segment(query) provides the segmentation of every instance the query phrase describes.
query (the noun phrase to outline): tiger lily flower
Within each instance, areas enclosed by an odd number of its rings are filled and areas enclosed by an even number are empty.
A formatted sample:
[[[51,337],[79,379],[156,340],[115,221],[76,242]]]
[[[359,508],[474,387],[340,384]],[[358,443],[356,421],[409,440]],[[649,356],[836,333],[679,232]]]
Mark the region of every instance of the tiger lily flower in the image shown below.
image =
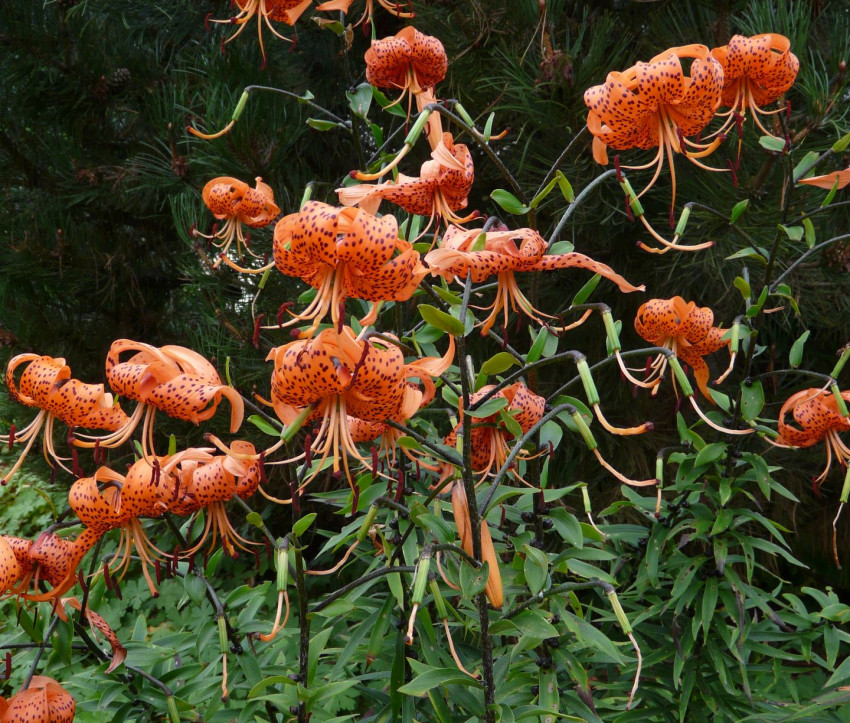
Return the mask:
[[[501,420],[499,412],[483,419],[476,419],[472,426],[471,437],[471,467],[479,475],[479,481],[496,473],[502,466],[510,453],[514,437]],[[493,396],[503,398],[508,402],[504,409],[519,425],[523,433],[527,433],[543,416],[546,402],[544,398],[531,392],[523,382],[518,382],[499,391]],[[443,441],[446,446],[452,447],[456,446],[458,434],[462,430],[464,410],[460,408],[458,424]],[[477,401],[485,397],[494,389],[494,385],[488,385],[470,395],[470,404],[474,405]],[[455,472],[450,465],[444,464],[441,467],[441,479],[437,486]],[[524,482],[515,468],[512,472],[517,479]],[[521,452],[520,459],[528,459]]]
[[[799,70],[799,60],[790,50],[790,39],[776,33],[768,33],[749,37],[735,35],[727,45],[712,49],[711,54],[723,67],[724,79],[721,94],[721,106],[729,108],[727,112],[717,115],[729,117],[713,135],[724,133],[750,109],[754,122],[763,133],[769,136],[775,135],[765,128],[759,116],[770,115],[786,110],[782,108],[772,111],[765,111],[761,108],[778,100],[794,83]]]
[[[239,26],[237,30],[225,40],[224,44],[231,42],[241,33],[253,17],[257,17],[258,38],[264,67],[266,59],[262,36],[263,24],[277,37],[288,42],[292,42],[275,29],[271,22],[284,22],[292,27],[311,4],[311,0],[234,0],[240,11],[233,17],[226,19],[210,19],[209,22]],[[210,137],[216,137],[221,134],[217,134]],[[197,133],[201,137],[207,137]]]
[[[724,330],[713,326],[714,314],[709,307],[697,307],[694,302],[686,302],[678,296],[670,299],[653,299],[643,304],[638,310],[634,324],[639,335],[649,343],[671,349],[680,359],[692,367],[700,391],[707,400],[714,402],[707,384],[709,377],[709,369],[702,357],[729,345],[729,340],[723,340]],[[667,366],[666,356],[659,354],[651,365],[651,374],[638,386],[651,387],[653,395],[657,394],[658,388]],[[721,382],[731,370],[734,360],[734,356],[727,371],[716,382]],[[638,382],[632,376],[628,375],[631,382]]]
[[[311,327],[300,335],[304,338],[312,336],[329,310],[334,325],[338,326],[344,317],[344,302],[349,296],[372,302],[371,312],[360,322],[364,327],[373,324],[377,317],[380,301],[403,301],[409,299],[427,272],[420,262],[419,254],[410,243],[399,238],[397,220],[391,214],[378,218],[362,210],[351,208],[339,208],[310,200],[299,212],[286,216],[276,225],[274,237],[274,264],[281,273],[300,278],[318,290],[316,297],[305,311],[294,316],[285,326],[301,321],[312,321]]]
[[[448,62],[442,43],[435,37],[423,34],[410,25],[399,31],[395,36],[373,40],[365,55],[367,82],[378,88],[393,89],[401,89],[402,93],[396,102],[419,95],[423,90],[432,89],[445,78]]]
[[[608,165],[608,147],[620,150],[658,148],[655,157],[646,164],[620,167],[637,170],[655,167],[650,183],[637,195],[638,199],[652,187],[659,177],[665,158],[670,166],[672,187],[671,212],[675,205],[676,184],[673,154],[680,153],[693,164],[707,171],[726,171],[705,166],[699,159],[711,154],[724,139],[720,135],[707,144],[687,139],[701,132],[713,118],[720,103],[724,76],[722,66],[703,44],[669,48],[646,63],[640,62],[622,72],[609,72],[605,83],[586,90],[583,98],[588,108],[587,125],[593,136],[593,156],[598,164]],[[641,220],[656,240],[668,247],[672,244],[656,233],[641,213]],[[682,58],[691,58],[690,75],[684,75],[681,63]],[[705,246],[680,247],[674,243],[677,248],[694,250]]]
[[[402,11],[402,3],[391,0],[376,0],[380,5],[394,16],[406,19],[410,19],[415,17],[415,13],[411,11]],[[320,11],[338,11],[346,14],[355,0],[328,0],[315,8]],[[358,21],[353,25],[358,26],[365,22],[370,23],[374,12],[374,8],[375,0],[366,0],[364,13]]]
[[[241,267],[227,257],[227,253],[233,241],[236,240],[239,258],[244,256],[242,248],[255,258],[261,258],[248,249],[247,240],[242,231],[243,224],[251,228],[261,228],[269,225],[280,214],[280,209],[274,202],[274,195],[271,187],[262,182],[261,176],[256,178],[256,187],[251,189],[248,184],[231,177],[217,177],[207,183],[202,192],[203,201],[216,219],[225,220],[224,226],[210,235],[203,234],[195,230],[195,235],[210,239],[219,239],[213,244],[222,251],[212,267],[217,268],[223,261],[232,268],[241,272],[254,273],[254,271]]]
[[[775,442],[769,442],[775,446],[796,447],[810,447],[822,441],[826,441],[827,460],[825,468],[812,482],[814,490],[818,493],[829,472],[834,458],[846,469],[844,485],[841,492],[839,509],[833,521],[833,551],[836,567],[841,568],[837,546],[837,523],[847,499],[850,488],[850,447],[843,442],[839,433],[850,431],[850,420],[840,411],[835,393],[824,389],[810,388],[793,394],[783,405],[780,410],[778,424],[779,435]],[[850,391],[840,392],[841,397],[845,402],[850,401]],[[796,426],[785,419],[790,412]]]
[[[314,479],[330,455],[333,461],[333,473],[341,473],[341,467],[352,487],[349,456],[365,466],[369,464],[358,451],[349,426],[349,415],[364,421],[382,423],[389,419],[406,419],[435,394],[432,376],[440,374],[450,365],[454,352],[453,338],[447,353],[441,360],[429,357],[405,364],[401,350],[393,344],[358,338],[348,326],[341,329],[325,329],[310,340],[298,340],[272,350],[266,359],[273,361],[271,405],[284,424],[291,424],[305,409],[312,408],[307,420],[320,420],[320,425],[311,442],[310,454],[319,456],[319,463],[302,487]],[[408,380],[418,378],[422,389]],[[289,461],[304,459],[304,453]]]
[[[230,432],[235,433],[240,426],[244,415],[244,405],[241,395],[233,388],[223,384],[213,366],[198,353],[181,346],[169,345],[159,348],[140,342],[121,339],[112,343],[106,361],[106,374],[109,385],[116,393],[140,403],[126,424],[109,436],[98,438],[87,436],[80,446],[92,447],[96,444],[106,447],[117,447],[128,439],[144,414],[142,438],[142,448],[147,453],[150,448],[153,430],[154,410],[158,409],[175,418],[196,424],[209,419],[214,415],[222,398],[226,398],[231,404]],[[123,363],[119,357],[126,352],[136,353]]]
[[[723,338],[725,330],[713,326],[714,314],[709,307],[697,307],[694,302],[686,302],[679,296],[670,299],[652,299],[639,307],[634,323],[635,329],[640,336],[651,344],[670,349],[677,358],[692,366],[700,393],[709,401],[715,403],[707,384],[709,377],[709,369],[703,357],[731,344],[729,340]],[[627,369],[621,362],[621,369],[630,381],[644,388],[652,388],[652,395],[656,394],[668,364],[667,357],[660,353],[650,365],[648,377],[641,382],[628,372],[641,370]],[[695,410],[706,423],[720,431],[735,434],[748,434],[754,430],[732,430],[720,427],[705,416],[692,395],[690,401]],[[730,355],[730,366],[715,382],[721,383],[734,367],[735,353]]]
[[[409,177],[399,173],[398,182],[390,181],[378,184],[362,184],[337,189],[340,201],[345,206],[359,205],[372,213],[376,212],[381,200],[388,200],[410,213],[445,220],[450,223],[462,224],[476,217],[477,212],[465,217],[458,217],[456,212],[466,207],[468,196],[474,180],[474,168],[471,155],[466,145],[454,143],[452,135],[446,132],[431,154],[431,159],[422,164],[419,177]]]
[[[837,171],[823,175],[800,179],[798,183],[810,185],[825,189],[830,190],[834,187],[837,189],[842,189],[850,183],[850,168],[841,171]]]
[[[0,722],[5,723],[73,723],[76,705],[73,697],[54,679],[46,676],[33,676],[27,688],[19,692],[7,700],[0,695]]]
[[[553,318],[534,308],[516,284],[515,273],[571,268],[583,268],[599,274],[612,281],[624,292],[644,291],[644,286],[633,286],[608,266],[579,253],[546,255],[547,243],[535,230],[526,229],[485,232],[481,230],[465,230],[451,225],[440,242],[439,247],[430,251],[424,259],[434,276],[441,276],[449,282],[455,280],[464,281],[469,275],[474,283],[481,283],[494,274],[499,278],[495,300],[484,310],[491,310],[490,314],[480,325],[482,335],[487,335],[501,312],[507,327],[509,309],[524,313],[536,322],[546,325],[544,318]]]
[[[26,447],[2,481],[5,485],[19,469],[31,448],[40,431],[44,426],[43,447],[45,459],[50,463],[51,459],[67,470],[53,445],[54,421],[58,420],[71,428],[79,426],[91,430],[103,429],[113,431],[120,429],[128,421],[128,417],[114,400],[112,394],[105,392],[103,384],[87,384],[71,377],[71,371],[64,359],[34,354],[22,354],[14,357],[8,362],[5,375],[5,381],[11,397],[23,405],[41,409],[35,419],[20,431],[0,436],[0,442],[12,446],[15,441],[26,442]],[[15,371],[23,364],[27,364],[17,385],[15,381]]]

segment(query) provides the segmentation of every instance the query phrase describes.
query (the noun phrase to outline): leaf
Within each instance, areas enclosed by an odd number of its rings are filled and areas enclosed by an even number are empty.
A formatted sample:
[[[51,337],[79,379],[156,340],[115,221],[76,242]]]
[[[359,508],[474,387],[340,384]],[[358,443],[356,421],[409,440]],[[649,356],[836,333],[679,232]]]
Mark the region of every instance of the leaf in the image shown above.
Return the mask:
[[[779,223],[778,227],[785,232],[789,239],[793,241],[799,241],[803,238],[804,232],[804,228],[801,226],[786,226]]]
[[[504,397],[497,396],[491,398],[474,408],[470,408],[468,411],[469,416],[476,418],[485,418],[491,416],[508,405],[508,400]]]
[[[847,656],[844,660],[834,672],[827,682],[825,683],[824,688],[829,688],[840,682],[850,678],[850,656]]]
[[[353,92],[346,92],[346,96],[349,102],[349,106],[354,114],[365,120],[373,98],[372,85],[364,82],[357,87]]]
[[[521,203],[513,194],[506,190],[502,189],[496,189],[491,193],[490,198],[498,204],[505,211],[513,215],[520,215],[525,214],[529,211],[529,207]]]
[[[749,199],[744,199],[736,204],[733,208],[730,215],[730,223],[734,224],[741,216],[747,209],[749,205]]]
[[[737,276],[733,282],[733,284],[740,292],[745,302],[749,300],[751,296],[751,288],[748,282],[740,276]]]
[[[312,118],[308,118],[305,123],[310,127],[318,131],[325,132],[338,127],[344,127],[337,123],[336,122]]]
[[[398,688],[401,693],[414,696],[423,696],[436,686],[452,684],[457,684],[480,688],[481,684],[475,679],[461,672],[456,668],[434,668],[415,677],[408,683]]]
[[[452,306],[458,306],[462,304],[462,298],[448,290],[436,285],[432,286],[432,288],[442,299]]]
[[[769,254],[764,248],[760,247],[757,250],[752,248],[747,247],[738,251],[731,255],[727,256],[725,260],[733,260],[743,258],[757,258],[765,263]]]
[[[460,567],[459,581],[464,597],[471,600],[484,589],[489,576],[489,567],[487,562],[482,563],[480,567],[476,568],[471,565],[464,562]]]
[[[792,173],[793,181],[796,183],[803,175],[803,171],[807,172],[813,168],[814,162],[818,159],[820,154],[815,151],[809,151],[804,156],[795,166]]]
[[[789,362],[791,367],[795,368],[799,367],[802,360],[804,346],[810,335],[810,331],[806,330],[792,345],[789,355]]]
[[[836,153],[841,153],[845,151],[850,145],[850,133],[847,133],[834,143],[832,147],[832,151]]]
[[[417,307],[421,316],[427,323],[436,328],[455,336],[463,336],[465,328],[463,323],[449,314],[440,310],[433,306],[425,304],[421,304]]]
[[[544,588],[548,574],[548,558],[543,552],[527,544],[523,544],[522,549],[526,556],[524,562],[523,569],[527,584],[532,594],[536,596]]]
[[[481,372],[487,376],[500,374],[515,365],[521,364],[513,355],[507,352],[499,352],[485,362],[481,366]]]
[[[592,278],[588,280],[574,297],[571,303],[574,306],[584,304],[595,289],[601,279],[601,274],[595,274]]]
[[[694,462],[694,467],[698,467],[703,465],[707,465],[720,459],[724,453],[727,447],[727,443],[709,443],[701,450],[700,450]]]
[[[786,143],[784,139],[777,138],[773,136],[764,135],[759,138],[759,144],[764,148],[770,151],[779,152],[783,152],[786,147]]]
[[[524,610],[510,620],[520,631],[524,635],[528,635],[535,638],[546,639],[560,636],[558,630],[550,623],[543,613],[537,610]]]
[[[756,418],[763,408],[765,401],[764,391],[760,381],[754,381],[749,384],[745,382],[741,382],[741,411],[743,419],[749,422]]]
[[[805,230],[805,239],[807,247],[811,249],[814,245],[816,240],[816,235],[813,223],[810,218],[807,217],[802,219],[802,223]]]
[[[295,536],[301,536],[309,527],[317,517],[317,513],[309,513],[297,521],[292,527],[292,531]]]
[[[720,509],[718,512],[713,526],[709,534],[714,535],[724,531],[729,527],[733,520],[733,514],[731,510],[727,509]]]
[[[264,522],[261,515],[257,511],[252,511],[246,515],[246,521],[250,524],[260,529],[264,526]]]

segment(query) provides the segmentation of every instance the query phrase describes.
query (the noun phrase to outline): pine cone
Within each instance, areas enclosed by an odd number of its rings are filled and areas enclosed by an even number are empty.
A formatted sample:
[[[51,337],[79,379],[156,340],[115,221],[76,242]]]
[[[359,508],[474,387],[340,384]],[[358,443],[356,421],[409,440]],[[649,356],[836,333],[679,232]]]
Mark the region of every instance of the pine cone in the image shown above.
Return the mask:
[[[828,248],[824,254],[827,267],[836,271],[845,273],[850,272],[850,243],[845,241],[839,242]]]
[[[95,101],[102,102],[108,98],[109,90],[105,77],[101,75],[97,82],[94,85],[91,90],[91,96]]]
[[[131,74],[128,68],[123,67],[115,70],[110,76],[106,82],[107,87],[110,93],[116,94],[126,88],[129,84],[131,80]]]

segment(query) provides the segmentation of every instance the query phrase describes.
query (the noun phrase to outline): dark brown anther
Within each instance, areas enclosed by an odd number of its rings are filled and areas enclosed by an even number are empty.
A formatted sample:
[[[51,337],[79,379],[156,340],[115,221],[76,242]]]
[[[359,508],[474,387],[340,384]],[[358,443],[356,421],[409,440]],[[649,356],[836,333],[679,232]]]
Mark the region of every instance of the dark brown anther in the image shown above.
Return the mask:
[[[309,467],[311,463],[312,449],[311,447],[312,443],[312,436],[309,432],[304,439],[304,455],[305,453],[304,463],[305,467]]]
[[[291,497],[292,501],[293,509],[296,514],[296,516],[300,516],[301,511],[300,500],[300,496],[296,482],[292,481],[290,484]]]
[[[56,477],[56,467],[51,467],[51,474],[49,482],[51,485],[55,483]],[[5,481],[4,479],[4,483],[5,485]]]
[[[267,561],[270,566],[273,562],[273,547],[268,539],[264,538],[264,543],[266,551]]]
[[[221,55],[224,55],[226,51],[225,48],[225,41],[223,38],[220,44],[220,51]]]
[[[331,477],[336,481],[338,481],[342,476],[342,472],[341,470],[337,470],[332,473]]]
[[[631,205],[628,196],[624,197],[625,202],[626,214],[630,222],[634,222],[634,215],[632,211]]]
[[[645,374],[647,377],[650,373],[652,368],[652,361],[653,361],[651,357],[647,357],[646,363],[645,366]]]
[[[153,458],[151,465],[152,469],[150,483],[151,486],[157,486],[159,483],[161,475],[161,468],[158,460]]]
[[[363,350],[360,358],[356,364],[354,369],[352,372],[351,380],[350,384],[353,385],[360,370],[364,365],[371,347],[370,343],[367,340],[364,344]]]
[[[500,508],[501,514],[499,526],[500,528],[504,525],[506,518],[506,510],[503,504],[500,504]]]
[[[341,298],[338,305],[338,313],[337,332],[341,333],[344,325],[345,313],[345,299]]]
[[[786,114],[785,112],[786,118],[786,123],[790,124],[791,116],[791,104],[790,100],[786,100],[786,109],[785,107]]]
[[[104,580],[107,590],[112,591],[113,587],[112,588],[113,582],[109,570],[108,563],[104,562],[103,565],[103,570]]]
[[[208,13],[205,17],[204,23],[206,31],[209,32],[210,30],[210,25],[209,23],[212,13]]]
[[[284,315],[289,308],[294,305],[292,301],[288,301],[281,304],[277,312],[276,317],[276,322],[279,327],[282,327],[283,323]]]
[[[252,341],[253,345],[255,349],[259,349],[260,330],[260,326],[264,317],[264,313],[260,313],[255,320]]]
[[[172,502],[173,503],[177,501],[179,495],[180,479],[179,475],[175,475],[175,481]]]
[[[87,593],[88,589],[82,570],[78,570],[77,577],[78,583],[83,591],[84,594]]]
[[[95,464],[98,465],[102,464],[104,452],[100,445],[100,439],[95,440],[95,444],[93,450],[93,459]]]
[[[405,485],[404,471],[402,467],[399,467],[398,472],[398,481],[395,494],[395,502],[401,502]]]
[[[79,465],[78,456],[78,452],[75,447],[71,450],[72,456],[72,475],[76,478],[82,477],[82,470]]]
[[[244,243],[247,249],[248,248],[250,247],[250,233],[246,233],[245,237],[244,238]]]
[[[66,441],[69,448],[73,448],[75,439],[74,436],[74,427],[69,425]]]
[[[676,128],[681,154],[686,157],[688,156],[684,134],[680,127]]]
[[[15,441],[16,427],[14,423],[10,425],[8,437],[8,450],[11,451],[13,447]]]
[[[265,465],[265,450],[259,453],[258,465],[260,480],[261,484],[265,485],[268,483]]]
[[[3,679],[8,679],[11,677],[12,669],[12,656],[10,651],[7,651],[5,655],[5,668],[4,672]]]
[[[668,216],[669,224],[671,229],[675,228],[676,224],[674,209],[671,207],[669,211],[669,218]]]
[[[171,560],[171,573],[172,575],[176,573],[179,560],[179,555],[180,549],[179,545],[175,545],[175,548]]]
[[[155,560],[154,563],[155,569],[155,573],[156,581],[157,585],[161,585],[162,581],[162,568],[159,560]]]
[[[417,459],[415,463],[416,467],[416,480],[419,481],[421,480],[421,468],[419,460]]]
[[[376,446],[372,445],[370,449],[371,454],[372,466],[371,470],[372,472],[372,481],[376,481],[378,470],[378,450]]]
[[[254,547],[253,552],[255,560],[255,568],[259,573],[259,571],[261,567],[261,559],[259,553],[259,551],[255,548]]]
[[[738,184],[737,171],[736,173],[737,164],[732,161],[731,159],[727,159],[727,167],[730,171],[733,184],[733,187],[737,188]]]
[[[123,601],[123,596],[120,589],[119,585],[118,580],[113,578],[112,583],[114,592],[119,601]],[[158,597],[158,593],[154,593],[153,597]]]
[[[624,183],[624,178],[620,168],[620,163],[619,154],[616,154],[613,159],[615,172],[618,183]]]
[[[353,489],[353,496],[351,512],[349,516],[351,519],[355,516],[358,510],[360,491],[360,487],[356,484]]]

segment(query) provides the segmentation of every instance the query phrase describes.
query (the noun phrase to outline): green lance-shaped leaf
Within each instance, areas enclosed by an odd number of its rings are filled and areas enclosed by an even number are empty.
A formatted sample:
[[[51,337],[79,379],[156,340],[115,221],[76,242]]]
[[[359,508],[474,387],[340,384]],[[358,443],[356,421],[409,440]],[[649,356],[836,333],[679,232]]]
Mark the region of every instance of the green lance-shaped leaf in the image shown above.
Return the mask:
[[[789,354],[789,363],[792,368],[798,368],[801,364],[804,347],[805,344],[810,335],[810,331],[806,330],[792,345]]]
[[[462,322],[449,314],[440,310],[433,306],[425,304],[419,304],[418,310],[423,319],[432,326],[440,330],[455,336],[463,336],[465,328]]]

